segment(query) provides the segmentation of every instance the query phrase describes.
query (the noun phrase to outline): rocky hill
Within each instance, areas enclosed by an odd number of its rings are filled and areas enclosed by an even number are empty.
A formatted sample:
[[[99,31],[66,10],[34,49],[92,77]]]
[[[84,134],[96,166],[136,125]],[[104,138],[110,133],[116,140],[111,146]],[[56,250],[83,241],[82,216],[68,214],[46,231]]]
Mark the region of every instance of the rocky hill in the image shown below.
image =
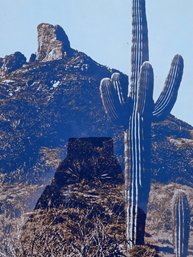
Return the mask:
[[[70,48],[70,44],[64,31],[58,26],[55,27],[47,24],[40,24],[38,27],[38,40],[39,44],[37,52],[29,62],[24,63],[24,56],[20,53],[16,53],[5,57],[2,61],[0,84],[1,127],[0,128],[1,144],[0,148],[1,154],[0,165],[2,173],[8,173],[12,172],[12,178],[18,174],[25,180],[25,175],[44,170],[47,168],[39,170],[39,166],[43,167],[42,161],[49,155],[48,151],[53,148],[53,152],[61,152],[58,157],[61,159],[60,154],[65,157],[65,145],[69,137],[94,136],[106,136],[112,134],[111,124],[105,122],[106,118],[102,108],[99,93],[99,81],[105,76],[110,76],[112,70],[98,64],[84,54]],[[32,180],[38,175],[27,178]]]
[[[103,109],[99,93],[99,83],[102,78],[111,76],[116,70],[100,65],[85,54],[71,48],[69,39],[61,27],[43,23],[38,26],[38,47],[37,52],[32,54],[28,62],[22,53],[17,52],[0,59],[0,105],[1,109],[0,120],[0,173],[1,191],[0,196],[1,232],[0,237],[5,239],[0,248],[2,252],[12,245],[11,236],[14,229],[18,229],[17,220],[24,222],[29,219],[30,214],[24,214],[32,211],[34,207],[38,207],[42,201],[36,202],[47,184],[51,184],[46,190],[50,190],[64,180],[71,180],[72,177],[60,176],[60,171],[65,169],[66,161],[61,163],[66,158],[68,138],[91,138],[109,137],[113,139],[114,148],[119,168],[123,170],[123,141],[122,128],[114,125],[107,118]],[[193,177],[193,128],[186,123],[170,115],[167,120],[153,125],[152,132],[152,152],[153,158],[152,169],[153,173],[149,207],[147,230],[149,236],[145,240],[151,244],[170,250],[162,256],[169,256],[172,251],[171,241],[172,233],[172,222],[170,206],[172,202],[172,196],[177,189],[183,189],[187,194],[192,207],[193,205],[192,193]],[[57,196],[53,198],[50,204],[54,213]],[[82,185],[80,176],[76,182],[82,186],[81,190],[87,188],[87,184]],[[122,83],[127,84],[127,76],[121,73]],[[114,189],[110,189],[109,200],[113,195]],[[94,174],[98,177],[101,170]],[[191,244],[190,251],[190,257],[193,249]],[[43,206],[45,212],[47,202]],[[8,256],[13,256],[9,250]],[[95,176],[90,178],[95,181]],[[119,183],[121,193],[122,188]],[[55,178],[52,182],[53,175]],[[168,237],[168,241],[164,239]]]
[[[1,59],[0,66],[0,105],[1,109],[0,122],[0,135],[1,139],[0,146],[0,165],[2,174],[12,173],[12,181],[15,176],[23,181],[26,179],[26,174],[28,174],[27,180],[32,182],[38,178],[45,176],[45,171],[54,173],[53,169],[57,168],[58,162],[65,157],[65,146],[69,137],[91,137],[106,136],[115,137],[115,142],[121,141],[115,145],[115,150],[118,155],[122,155],[121,136],[122,128],[117,126],[115,128],[107,118],[102,107],[101,100],[99,94],[99,84],[101,79],[105,77],[110,77],[115,70],[110,69],[97,63],[86,55],[71,48],[69,40],[63,29],[59,26],[54,26],[47,24],[40,24],[38,27],[38,49],[35,55],[33,53],[28,63],[22,53],[17,52]],[[191,149],[192,131],[192,127],[170,116],[167,121],[154,125],[153,132],[153,139],[156,149],[154,155],[156,155],[154,165],[156,170],[161,167],[160,162],[164,159],[173,154],[179,149],[178,157],[182,158],[184,166],[182,170],[186,169],[189,175],[191,175],[190,166],[185,164],[191,163],[192,154]],[[126,84],[128,79],[126,75],[121,74],[122,82]],[[168,154],[166,151],[158,153],[157,149],[167,148]],[[159,180],[164,180],[163,172],[160,170]],[[173,175],[167,173],[166,180]],[[174,165],[168,165],[171,174],[171,169]],[[175,177],[178,172],[174,171],[172,173]],[[180,150],[186,147],[186,153]],[[167,168],[163,167],[164,173]],[[162,156],[165,152],[166,157]],[[178,164],[176,169],[179,170]]]

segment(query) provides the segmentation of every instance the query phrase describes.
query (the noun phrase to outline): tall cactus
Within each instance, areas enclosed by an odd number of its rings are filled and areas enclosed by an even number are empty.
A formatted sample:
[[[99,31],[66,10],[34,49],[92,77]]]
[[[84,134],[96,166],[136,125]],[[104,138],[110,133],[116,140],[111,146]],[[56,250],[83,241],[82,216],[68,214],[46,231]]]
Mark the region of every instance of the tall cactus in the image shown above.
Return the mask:
[[[148,62],[149,58],[148,41],[148,33],[145,8],[145,0],[132,0],[132,37],[131,60],[131,69],[130,86],[124,85],[121,80],[120,74],[116,73],[112,74],[111,78],[104,78],[100,84],[100,91],[103,104],[105,111],[115,123],[124,126],[124,144],[125,148],[124,152],[125,160],[125,191],[127,226],[127,239],[129,248],[136,244],[143,244],[144,240],[146,213],[150,187],[151,171],[151,164],[150,160],[151,150],[151,123],[155,121],[159,121],[165,118],[170,112],[176,100],[179,86],[182,78],[183,68],[183,60],[180,55],[176,55],[173,59],[169,73],[167,77],[163,91],[155,104],[152,97],[153,93],[153,71],[152,67]]]
[[[187,198],[185,194],[181,191],[180,191],[175,195],[174,199],[173,214],[173,237],[174,251],[176,255],[176,257],[184,257],[188,256],[188,245],[190,229],[190,210]]]

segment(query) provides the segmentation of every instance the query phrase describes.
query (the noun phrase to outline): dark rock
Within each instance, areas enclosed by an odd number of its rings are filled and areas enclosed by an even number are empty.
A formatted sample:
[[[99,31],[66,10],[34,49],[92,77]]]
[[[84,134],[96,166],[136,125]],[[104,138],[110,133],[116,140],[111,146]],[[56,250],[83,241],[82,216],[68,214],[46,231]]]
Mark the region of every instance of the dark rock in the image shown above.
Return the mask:
[[[32,53],[29,60],[29,63],[31,63],[35,62],[36,58],[36,54]]]
[[[23,54],[19,52],[15,52],[14,54],[8,55],[0,61],[0,74],[1,76],[5,76],[16,70],[21,68],[26,62],[26,58]]]
[[[62,28],[58,25],[54,26],[49,24],[43,23],[39,25],[38,26],[38,45],[37,58],[35,58],[39,61],[43,61],[43,62],[56,60],[63,59],[70,51],[70,43],[66,34]]]
[[[3,63],[3,58],[0,58],[0,69],[2,67]]]

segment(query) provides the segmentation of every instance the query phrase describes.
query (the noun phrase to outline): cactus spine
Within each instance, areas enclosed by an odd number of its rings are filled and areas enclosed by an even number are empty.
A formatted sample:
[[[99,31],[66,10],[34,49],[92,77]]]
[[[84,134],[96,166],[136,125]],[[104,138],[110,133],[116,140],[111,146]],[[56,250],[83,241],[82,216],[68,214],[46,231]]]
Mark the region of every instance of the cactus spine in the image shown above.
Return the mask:
[[[169,73],[167,77],[163,91],[158,99],[154,104],[152,96],[153,94],[153,71],[152,66],[148,62],[149,58],[148,41],[148,33],[145,8],[145,0],[132,0],[132,37],[131,60],[131,69],[130,86],[121,84],[121,78],[119,73],[112,74],[111,78],[104,78],[100,84],[100,89],[101,97],[105,111],[108,115],[116,124],[120,124],[124,126],[124,142],[125,148],[124,152],[125,160],[125,186],[126,214],[127,218],[126,223],[126,233],[129,248],[136,244],[144,244],[145,225],[147,206],[150,187],[151,171],[151,164],[150,160],[151,150],[151,123],[154,121],[159,121],[165,118],[170,112],[176,100],[179,86],[182,78],[183,70],[183,60],[180,55],[176,55],[173,59]]]
[[[176,257],[184,257],[188,256],[188,244],[190,229],[190,210],[187,198],[185,194],[180,191],[175,195],[174,199],[173,214],[173,237],[174,251],[176,255]]]

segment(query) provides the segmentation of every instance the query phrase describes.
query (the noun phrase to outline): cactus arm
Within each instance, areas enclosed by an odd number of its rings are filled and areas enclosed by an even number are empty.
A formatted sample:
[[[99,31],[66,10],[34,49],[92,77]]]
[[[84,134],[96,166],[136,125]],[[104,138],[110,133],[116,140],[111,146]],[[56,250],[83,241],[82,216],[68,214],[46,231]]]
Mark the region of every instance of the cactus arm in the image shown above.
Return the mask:
[[[180,55],[176,55],[173,59],[169,73],[167,77],[163,91],[157,101],[156,101],[153,113],[153,121],[159,121],[163,119],[169,114],[173,107],[176,101],[177,97],[178,90],[180,85],[183,73],[183,59]]]
[[[149,115],[151,113],[153,104],[153,100],[152,96],[153,94],[153,90],[154,78],[152,65],[145,61],[141,67],[138,83],[138,88],[137,107],[137,112],[141,114],[143,116],[148,115],[148,118],[150,118]]]
[[[173,239],[175,256],[178,257],[187,257],[188,255],[188,245],[190,229],[190,209],[186,195],[182,192],[180,191],[175,195],[174,199],[173,218],[173,222],[174,226],[173,231]]]
[[[112,74],[111,79],[112,83],[117,94],[119,99],[119,101],[122,107],[120,115],[120,120],[122,120],[121,124],[122,122],[123,124],[123,119],[128,120],[128,119],[131,115],[133,108],[133,99],[129,96],[128,95],[128,87],[125,82],[126,81],[121,81],[121,77],[119,73],[118,74],[117,72]],[[127,129],[128,127],[128,121],[127,123]]]
[[[120,104],[123,105],[126,103],[127,99],[127,94],[128,92],[123,90],[125,89],[123,88],[121,83],[120,80],[120,74],[116,72],[117,73],[113,73],[111,77],[111,80],[113,84],[114,88],[117,93],[119,100]]]
[[[119,116],[119,114],[121,110],[121,104],[120,104],[118,96],[110,78],[105,78],[101,80],[100,86],[100,90],[102,102],[106,113],[112,120],[117,120]]]
[[[122,86],[120,82],[120,76],[118,73],[114,73],[113,75],[112,73],[111,79],[107,78],[102,79],[100,85],[100,91],[101,97],[105,112],[109,116],[111,120],[121,125],[126,126],[126,122],[128,126],[128,123],[126,117],[130,116],[130,115],[132,108],[132,99],[127,97],[127,93],[124,91]]]
[[[130,95],[133,99],[136,97],[137,93],[137,85],[138,77],[140,70],[141,66],[144,62],[149,60],[148,39],[148,32],[146,15],[145,8],[145,0],[133,0],[132,3],[132,36],[131,57],[131,77],[130,90],[129,88]]]

